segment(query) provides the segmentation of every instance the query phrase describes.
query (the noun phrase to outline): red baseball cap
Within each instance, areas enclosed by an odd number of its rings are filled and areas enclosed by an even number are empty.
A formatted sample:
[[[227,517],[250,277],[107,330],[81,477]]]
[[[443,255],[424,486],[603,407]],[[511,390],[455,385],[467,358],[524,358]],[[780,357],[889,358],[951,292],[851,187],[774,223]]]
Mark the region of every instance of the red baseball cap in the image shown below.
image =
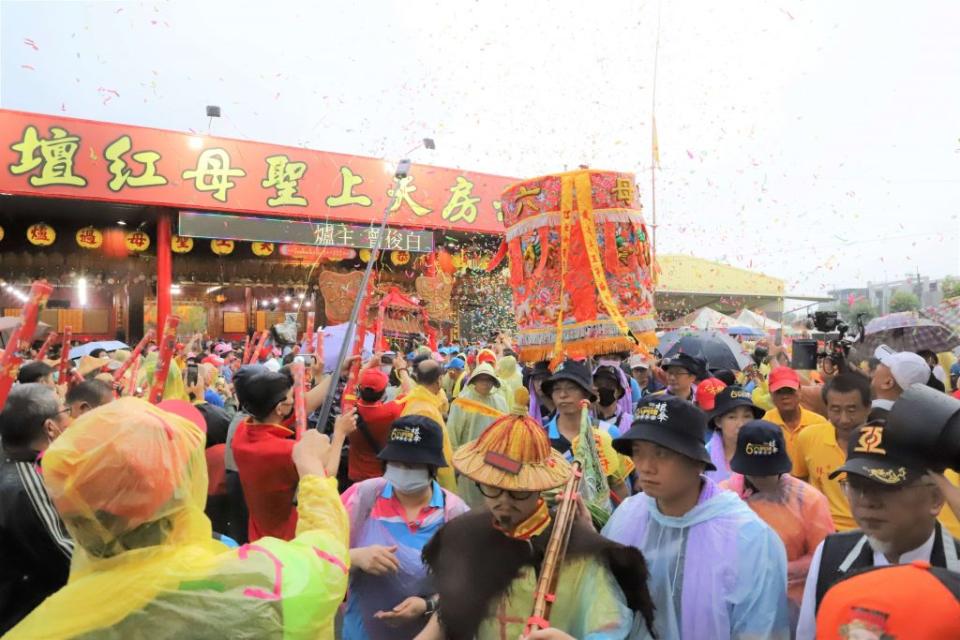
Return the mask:
[[[700,408],[707,412],[713,411],[715,407],[716,396],[727,386],[724,382],[716,378],[708,378],[697,384],[696,395],[696,401]]]
[[[857,574],[834,585],[826,594],[818,611],[816,625],[818,640],[837,640],[861,636],[853,633],[862,631],[862,637],[891,638],[909,638],[913,640],[939,640],[947,638],[960,638],[960,575],[941,568],[932,568],[928,562],[916,561],[910,564],[880,567]]]
[[[782,366],[772,370],[769,376],[769,389],[771,393],[783,388],[791,388],[796,390],[800,390],[801,382],[798,373],[790,367]]]
[[[360,388],[369,388],[376,392],[382,392],[387,386],[389,381],[388,377],[383,371],[378,368],[369,368],[364,370],[360,377],[359,384]]]

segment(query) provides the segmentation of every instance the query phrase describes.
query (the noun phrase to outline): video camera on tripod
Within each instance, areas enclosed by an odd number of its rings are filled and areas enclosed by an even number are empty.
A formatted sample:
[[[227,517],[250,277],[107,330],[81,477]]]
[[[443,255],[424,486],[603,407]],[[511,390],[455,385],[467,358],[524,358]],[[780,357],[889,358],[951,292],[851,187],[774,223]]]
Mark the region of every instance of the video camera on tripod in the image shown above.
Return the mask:
[[[853,344],[862,338],[864,334],[863,318],[864,314],[857,314],[856,319],[858,331],[856,336],[846,336],[850,328],[843,320],[836,311],[819,311],[808,315],[808,327],[825,334],[837,333],[837,337],[825,341],[824,349],[819,349],[817,340],[793,340],[793,356],[791,360],[791,367],[795,369],[816,370],[818,361],[826,359],[838,370],[845,370],[847,366],[847,358]]]

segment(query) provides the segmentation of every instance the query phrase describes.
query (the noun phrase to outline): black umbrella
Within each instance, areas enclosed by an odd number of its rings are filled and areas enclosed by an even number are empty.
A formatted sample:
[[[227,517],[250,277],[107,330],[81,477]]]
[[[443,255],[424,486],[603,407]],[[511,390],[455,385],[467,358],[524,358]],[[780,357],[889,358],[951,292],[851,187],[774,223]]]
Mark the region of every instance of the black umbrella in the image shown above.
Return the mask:
[[[705,359],[710,370],[728,369],[733,370],[741,370],[754,362],[738,342],[725,333],[711,330],[676,330],[665,334],[660,338],[659,349],[665,358],[683,353]]]

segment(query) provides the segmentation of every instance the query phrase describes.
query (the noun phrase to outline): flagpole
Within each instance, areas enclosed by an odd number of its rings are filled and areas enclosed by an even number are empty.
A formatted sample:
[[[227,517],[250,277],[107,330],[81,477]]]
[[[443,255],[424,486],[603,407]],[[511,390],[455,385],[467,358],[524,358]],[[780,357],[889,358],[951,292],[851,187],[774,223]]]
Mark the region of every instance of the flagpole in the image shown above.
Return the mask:
[[[657,221],[656,198],[656,170],[659,163],[659,145],[656,124],[656,95],[661,24],[661,2],[658,2],[658,15],[657,30],[655,46],[651,106],[651,119],[652,123],[651,138],[651,214],[652,218],[651,243],[651,254],[654,272],[656,271],[657,243]]]
[[[326,426],[332,409],[333,401],[347,355],[348,350],[352,351],[352,347],[360,313],[366,311],[360,307],[365,307],[366,294],[373,267],[381,249],[392,203],[388,200],[383,212],[383,216],[378,234],[364,273],[348,322],[336,366],[333,370],[329,388],[319,413],[317,424],[317,428],[322,431]],[[410,161],[405,159],[400,161],[394,175],[394,186],[398,185],[400,180],[408,176],[410,169]],[[359,339],[362,346],[365,336],[361,335]]]

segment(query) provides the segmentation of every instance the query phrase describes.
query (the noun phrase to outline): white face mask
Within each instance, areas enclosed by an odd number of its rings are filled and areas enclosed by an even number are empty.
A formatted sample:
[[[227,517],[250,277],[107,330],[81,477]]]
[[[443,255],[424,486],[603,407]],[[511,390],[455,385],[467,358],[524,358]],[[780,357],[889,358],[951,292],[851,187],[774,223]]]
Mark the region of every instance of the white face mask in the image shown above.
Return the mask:
[[[398,491],[405,494],[413,494],[424,490],[431,484],[431,480],[428,470],[422,467],[418,468],[405,468],[392,464],[388,463],[383,477],[388,482]]]

